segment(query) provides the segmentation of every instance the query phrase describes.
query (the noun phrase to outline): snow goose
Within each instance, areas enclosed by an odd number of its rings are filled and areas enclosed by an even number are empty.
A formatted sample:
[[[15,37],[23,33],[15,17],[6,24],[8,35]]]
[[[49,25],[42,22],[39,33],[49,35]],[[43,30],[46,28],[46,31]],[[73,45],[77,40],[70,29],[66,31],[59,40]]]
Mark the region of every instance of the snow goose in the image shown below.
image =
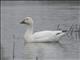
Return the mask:
[[[24,35],[24,40],[25,38],[26,42],[54,42],[57,41],[55,42],[59,41],[60,38],[66,34],[62,31],[42,31],[34,33],[33,32],[33,21],[31,17],[27,17],[23,19],[24,20],[19,23],[21,24],[25,24],[27,27],[27,29]]]

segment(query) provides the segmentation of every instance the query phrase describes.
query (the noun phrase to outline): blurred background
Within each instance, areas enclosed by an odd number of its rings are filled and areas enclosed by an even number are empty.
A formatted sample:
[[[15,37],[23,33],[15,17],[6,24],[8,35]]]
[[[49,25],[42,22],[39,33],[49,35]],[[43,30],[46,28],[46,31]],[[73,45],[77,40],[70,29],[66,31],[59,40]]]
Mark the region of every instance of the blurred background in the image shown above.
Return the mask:
[[[1,1],[1,54],[2,60],[22,60],[20,59],[25,60],[54,60],[52,59],[57,60],[80,60],[80,30],[80,1]],[[45,30],[67,30],[68,32],[65,37],[64,37],[60,40],[61,44],[61,45],[53,43],[46,43],[48,44],[42,43],[37,43],[27,44],[25,50],[24,47],[24,39],[23,37],[26,30],[26,27],[22,25],[19,24],[23,19],[24,18],[28,16],[31,16],[33,18],[34,24],[34,32]],[[24,54],[25,51],[25,56]]]

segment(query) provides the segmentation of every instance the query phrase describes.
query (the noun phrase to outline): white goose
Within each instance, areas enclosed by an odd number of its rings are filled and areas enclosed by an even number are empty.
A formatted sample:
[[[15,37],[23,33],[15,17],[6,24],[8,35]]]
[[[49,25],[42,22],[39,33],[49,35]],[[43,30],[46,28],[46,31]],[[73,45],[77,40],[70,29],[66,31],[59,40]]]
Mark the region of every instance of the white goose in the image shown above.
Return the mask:
[[[64,36],[66,34],[64,32],[60,31],[43,31],[37,32],[33,34],[33,22],[31,17],[25,17],[27,18],[23,18],[25,19],[19,23],[24,24],[27,26],[27,29],[25,33],[24,38],[26,41],[27,42],[52,42],[57,41],[55,42],[59,41],[60,37]]]

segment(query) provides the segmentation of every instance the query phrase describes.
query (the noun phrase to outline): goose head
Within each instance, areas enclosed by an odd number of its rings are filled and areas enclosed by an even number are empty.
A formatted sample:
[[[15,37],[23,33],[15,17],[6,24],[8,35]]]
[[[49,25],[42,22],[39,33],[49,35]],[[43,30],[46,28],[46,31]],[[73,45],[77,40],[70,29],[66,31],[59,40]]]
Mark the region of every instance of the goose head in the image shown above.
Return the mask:
[[[32,18],[30,17],[26,17],[23,19],[24,20],[20,22],[20,24],[31,25],[33,24]]]

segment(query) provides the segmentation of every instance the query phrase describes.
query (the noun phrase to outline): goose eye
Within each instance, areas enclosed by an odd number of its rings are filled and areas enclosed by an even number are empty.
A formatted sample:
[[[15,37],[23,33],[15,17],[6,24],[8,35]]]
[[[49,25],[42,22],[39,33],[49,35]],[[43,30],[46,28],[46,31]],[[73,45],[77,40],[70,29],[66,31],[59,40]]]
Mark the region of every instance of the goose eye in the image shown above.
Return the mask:
[[[59,33],[55,34],[57,35],[61,34]]]

